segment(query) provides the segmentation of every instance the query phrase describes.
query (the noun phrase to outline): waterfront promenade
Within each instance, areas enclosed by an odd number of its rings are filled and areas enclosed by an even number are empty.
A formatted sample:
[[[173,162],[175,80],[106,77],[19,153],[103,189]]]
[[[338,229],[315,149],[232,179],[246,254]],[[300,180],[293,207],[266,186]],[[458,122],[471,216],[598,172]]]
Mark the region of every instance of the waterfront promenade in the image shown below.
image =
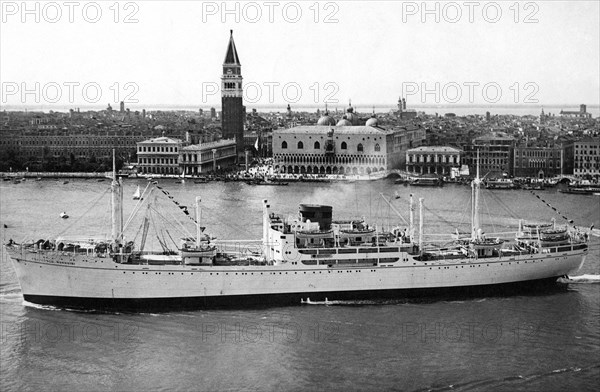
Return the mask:
[[[11,179],[22,178],[112,178],[112,172],[30,172],[26,171],[24,172],[0,172],[0,178],[7,178]]]

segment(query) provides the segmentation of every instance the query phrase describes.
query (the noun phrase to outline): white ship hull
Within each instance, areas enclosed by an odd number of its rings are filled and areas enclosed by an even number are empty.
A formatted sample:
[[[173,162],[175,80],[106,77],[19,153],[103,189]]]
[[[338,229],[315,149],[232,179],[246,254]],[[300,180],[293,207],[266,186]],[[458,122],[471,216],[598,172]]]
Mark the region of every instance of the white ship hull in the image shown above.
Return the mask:
[[[112,259],[41,251],[35,252],[15,248],[9,250],[25,300],[38,303],[80,307],[149,308],[165,306],[207,306],[284,303],[299,304],[302,299],[350,299],[410,295],[409,291],[445,292],[449,289],[473,289],[523,283],[548,280],[575,273],[583,265],[588,246],[575,245],[574,250],[554,254],[552,258],[545,254],[532,254],[476,260],[462,259],[428,262],[418,261],[404,251],[400,253],[401,259],[393,265],[355,266],[346,264],[342,267],[325,265],[291,267],[289,262],[281,265],[232,266],[134,265],[114,263]]]

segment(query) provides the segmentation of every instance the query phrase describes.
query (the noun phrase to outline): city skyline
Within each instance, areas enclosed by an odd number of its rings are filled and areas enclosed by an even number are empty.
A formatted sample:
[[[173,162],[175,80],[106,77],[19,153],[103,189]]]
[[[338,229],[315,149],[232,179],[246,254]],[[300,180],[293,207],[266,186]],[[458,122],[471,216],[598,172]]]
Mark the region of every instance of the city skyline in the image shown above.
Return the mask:
[[[86,2],[70,11],[61,3],[32,2],[26,13],[20,3],[2,2],[1,51],[2,107],[20,109],[83,107],[103,108],[125,100],[127,107],[220,107],[220,74],[225,54],[223,43],[233,28],[244,76],[244,104],[249,108],[281,107],[289,103],[294,107],[317,107],[344,108],[350,101],[365,112],[370,105],[392,107],[402,94],[413,107],[532,105],[536,106],[574,106],[584,103],[595,113],[600,99],[598,2],[581,1],[574,5],[563,2],[477,2],[470,8],[461,3],[429,2],[424,9],[421,2],[326,2],[312,3],[280,2],[276,7],[267,3],[229,2],[225,11],[219,2],[190,3],[139,2],[101,3]]]

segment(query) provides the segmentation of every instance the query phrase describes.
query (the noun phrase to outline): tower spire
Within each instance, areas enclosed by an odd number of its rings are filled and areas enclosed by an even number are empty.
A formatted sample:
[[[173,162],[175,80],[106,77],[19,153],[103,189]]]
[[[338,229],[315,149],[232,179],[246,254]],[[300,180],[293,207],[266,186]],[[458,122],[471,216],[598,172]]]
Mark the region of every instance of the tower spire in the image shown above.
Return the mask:
[[[238,55],[233,37],[233,30],[230,30],[230,38],[226,54],[224,61],[224,64],[242,65],[241,64]]]

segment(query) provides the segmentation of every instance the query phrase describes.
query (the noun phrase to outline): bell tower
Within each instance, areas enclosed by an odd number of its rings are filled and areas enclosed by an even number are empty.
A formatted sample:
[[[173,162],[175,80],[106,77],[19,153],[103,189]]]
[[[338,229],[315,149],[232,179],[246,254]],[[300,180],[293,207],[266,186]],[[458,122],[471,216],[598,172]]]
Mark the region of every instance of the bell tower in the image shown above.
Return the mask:
[[[230,38],[223,65],[222,83],[221,87],[222,95],[222,131],[224,139],[236,139],[237,157],[244,156],[244,115],[242,79],[241,70],[241,65],[233,38],[233,30],[230,30]]]

